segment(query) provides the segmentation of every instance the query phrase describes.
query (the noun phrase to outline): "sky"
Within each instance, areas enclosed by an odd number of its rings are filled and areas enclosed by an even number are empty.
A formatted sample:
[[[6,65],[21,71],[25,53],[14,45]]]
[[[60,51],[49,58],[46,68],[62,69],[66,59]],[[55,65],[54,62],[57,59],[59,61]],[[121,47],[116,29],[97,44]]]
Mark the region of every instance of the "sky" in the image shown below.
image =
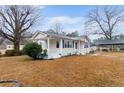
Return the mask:
[[[81,30],[82,28],[82,26],[84,22],[84,18],[82,18],[86,15],[86,11],[87,12],[93,7],[89,6],[85,6],[73,5],[51,5],[47,6],[43,6],[42,12],[41,12],[43,17],[43,21],[42,19],[41,24],[39,24],[39,30],[47,30],[51,28],[52,28],[55,23],[61,23],[63,27],[63,31],[70,32],[77,30]],[[81,33],[83,32],[79,31],[80,34],[83,34]]]
[[[76,30],[77,30],[80,35],[83,35],[85,33],[84,30],[84,23],[86,20],[86,16],[90,11],[96,7],[97,6],[89,5],[91,6],[83,5],[49,5],[47,6],[42,6],[41,15],[42,13],[43,18],[37,26],[37,30],[43,31],[47,31],[47,30],[52,28],[53,27],[55,23],[61,23],[63,27],[63,31],[67,33],[70,33]],[[99,37],[97,36],[92,36],[94,35],[90,36],[90,38],[94,39]],[[120,30],[123,30],[123,24],[121,28]]]

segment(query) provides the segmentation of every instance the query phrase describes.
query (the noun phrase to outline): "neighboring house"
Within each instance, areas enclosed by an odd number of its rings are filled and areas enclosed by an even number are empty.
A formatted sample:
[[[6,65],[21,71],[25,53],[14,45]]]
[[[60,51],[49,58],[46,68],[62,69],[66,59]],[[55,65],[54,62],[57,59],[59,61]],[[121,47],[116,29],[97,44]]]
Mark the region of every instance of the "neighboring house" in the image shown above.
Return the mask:
[[[104,49],[116,51],[120,51],[124,50],[124,39],[118,39],[116,40],[98,40],[93,43],[98,47],[96,48],[99,48],[101,50],[106,50]]]
[[[10,41],[10,40],[0,37],[0,52],[3,54],[5,54],[6,50],[13,50],[14,48],[13,42]],[[28,38],[24,39],[26,40],[21,41],[20,46],[20,50],[22,50],[25,44],[31,40]]]
[[[65,35],[52,33],[47,32],[43,32],[39,31],[40,32],[36,32],[33,36],[32,39],[33,41],[38,43],[38,44],[42,45],[43,50],[44,49],[47,49],[48,58],[46,59],[56,58],[60,58],[58,57],[64,56],[76,54],[78,55],[80,54],[85,55],[85,54],[90,52],[90,38],[89,40],[86,36],[74,37],[70,37]]]

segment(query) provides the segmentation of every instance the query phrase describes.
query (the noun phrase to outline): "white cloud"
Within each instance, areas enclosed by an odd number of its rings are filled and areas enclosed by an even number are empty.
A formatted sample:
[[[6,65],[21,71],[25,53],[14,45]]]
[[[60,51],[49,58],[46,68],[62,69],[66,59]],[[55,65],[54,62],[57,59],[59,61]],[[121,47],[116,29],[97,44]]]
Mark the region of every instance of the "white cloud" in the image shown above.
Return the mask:
[[[80,35],[83,34],[84,29],[84,25],[83,24],[85,20],[85,18],[83,17],[77,16],[77,17],[63,16],[58,16],[56,17],[49,17],[45,18],[46,23],[45,24],[42,29],[45,30],[49,29],[56,23],[61,23],[63,27],[63,31],[67,33],[70,33],[76,30],[78,31]]]
[[[44,9],[45,7],[46,6],[40,5],[33,5],[34,8]]]
[[[41,9],[47,8],[46,7],[42,5],[42,7],[41,5],[39,6],[40,8]]]
[[[76,24],[82,21],[82,17],[76,17],[62,16],[57,16],[59,17],[54,17],[48,18],[48,23],[51,24],[59,23],[66,24]]]

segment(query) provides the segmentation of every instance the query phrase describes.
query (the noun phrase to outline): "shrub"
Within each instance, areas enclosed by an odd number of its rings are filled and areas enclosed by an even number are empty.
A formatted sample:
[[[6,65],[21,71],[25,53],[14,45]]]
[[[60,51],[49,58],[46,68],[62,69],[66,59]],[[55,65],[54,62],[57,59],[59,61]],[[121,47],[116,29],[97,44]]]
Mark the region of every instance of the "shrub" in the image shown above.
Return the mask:
[[[110,51],[107,49],[102,49],[102,51],[106,52]]]
[[[6,56],[18,56],[23,54],[23,52],[22,51],[18,51],[18,52],[15,50],[6,50],[5,55]]]
[[[120,48],[120,50],[124,50],[124,48]]]
[[[97,51],[100,51],[100,48],[98,46]]]
[[[1,58],[2,54],[0,51],[0,56]]]
[[[17,55],[24,55],[24,54],[23,50],[20,50]]]
[[[14,56],[16,53],[16,51],[14,50],[6,50],[5,55],[6,56]]]
[[[40,59],[44,59],[43,58],[47,57],[47,49],[44,49],[42,53],[41,53],[36,56]]]
[[[113,50],[111,51],[117,52],[118,51],[117,48],[113,48]]]
[[[44,49],[43,52],[44,55],[47,56],[47,49]]]
[[[91,54],[95,52],[96,51],[92,50],[90,52]]]
[[[38,55],[42,52],[42,48],[41,45],[37,45],[39,44],[33,42],[26,44],[23,49],[24,53],[29,56],[33,58],[34,59],[38,59]]]

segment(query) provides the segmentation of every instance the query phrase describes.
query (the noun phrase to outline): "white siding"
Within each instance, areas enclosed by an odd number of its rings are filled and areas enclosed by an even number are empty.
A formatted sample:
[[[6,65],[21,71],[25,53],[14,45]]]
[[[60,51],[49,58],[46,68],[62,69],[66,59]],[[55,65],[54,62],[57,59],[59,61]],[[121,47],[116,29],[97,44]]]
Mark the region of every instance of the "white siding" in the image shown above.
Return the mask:
[[[6,50],[12,50],[14,47],[14,45],[6,45]]]
[[[8,50],[13,50],[14,49],[14,45],[6,45],[6,49],[0,49],[0,51],[2,54],[6,54],[4,53]],[[22,50],[24,46],[25,45],[20,45],[20,50]]]
[[[50,49],[49,54],[52,55],[52,54],[64,56],[70,55],[78,53],[78,48],[76,49],[72,47],[73,48],[67,48],[69,47],[63,48],[63,46],[62,46],[62,50],[60,46],[61,45],[62,45],[64,45],[59,43],[59,48],[56,47],[56,44],[58,40],[60,43],[61,39],[60,40],[50,39]],[[67,41],[72,42],[72,40],[68,41],[70,40],[66,40],[65,42],[69,42]],[[73,47],[73,42],[72,45]]]
[[[35,43],[36,42],[41,45],[42,45],[43,50],[44,49],[47,49],[48,50],[48,57],[51,58],[58,58],[62,56],[72,55],[75,54],[79,54],[77,55],[81,54],[84,55],[90,52],[90,47],[86,48],[84,47],[86,43],[86,41],[76,40],[70,40],[60,38],[60,39],[49,38],[50,39],[48,40],[49,39],[47,37],[45,40],[44,38],[45,36],[41,34],[39,34],[36,38],[38,39],[35,39]],[[59,43],[59,48],[57,48],[57,40]],[[64,40],[64,49],[63,46],[63,41],[61,40]],[[73,45],[73,41],[74,41],[74,48]],[[77,44],[77,50],[76,47],[76,42]],[[49,51],[48,49],[48,44],[49,45]],[[69,48],[68,45],[68,41],[69,43]],[[49,44],[48,43],[48,42],[49,40]]]
[[[35,37],[36,41],[38,39],[42,39],[46,37],[46,34],[41,33],[39,34]]]
[[[20,45],[20,50],[22,50],[24,46],[25,45]]]
[[[13,50],[14,49],[14,45],[6,45],[6,50]],[[25,45],[20,45],[20,50],[22,50],[24,46]]]
[[[58,40],[55,40],[55,39],[50,39],[50,51],[49,52],[50,52],[50,54],[53,54],[54,53],[54,54],[58,54],[59,55],[60,54],[60,48],[58,48],[56,47],[56,43]],[[60,44],[59,45],[60,45]],[[60,46],[59,46],[60,47]]]
[[[37,43],[42,46],[43,49],[47,49],[47,41],[45,40],[38,40]]]

